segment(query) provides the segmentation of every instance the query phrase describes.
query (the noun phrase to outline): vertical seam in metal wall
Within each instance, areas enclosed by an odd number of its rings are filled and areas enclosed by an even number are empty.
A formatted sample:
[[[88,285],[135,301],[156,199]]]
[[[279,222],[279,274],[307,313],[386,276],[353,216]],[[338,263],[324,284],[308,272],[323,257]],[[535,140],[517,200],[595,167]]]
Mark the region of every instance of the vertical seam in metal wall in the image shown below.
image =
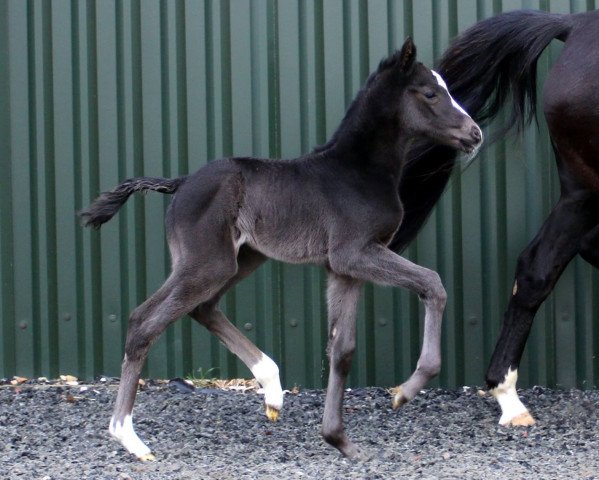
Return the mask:
[[[352,46],[351,39],[352,35],[351,28],[351,6],[349,2],[343,2],[342,9],[343,20],[342,24],[343,30],[343,81],[345,109],[347,109],[351,103],[353,99],[352,70]]]
[[[127,132],[125,106],[125,88],[124,15],[122,2],[115,2],[116,62],[116,70],[117,130],[118,174],[121,180],[127,177],[127,159],[126,144]],[[129,249],[127,236],[130,229],[127,215],[120,215],[119,220],[119,244],[120,266],[120,318],[121,340],[124,345],[127,331],[130,302],[130,276],[128,267]]]
[[[42,371],[42,363],[41,354],[42,348],[40,295],[39,241],[40,237],[39,233],[38,216],[39,195],[37,187],[38,181],[38,167],[39,163],[37,137],[37,104],[35,92],[36,88],[36,63],[34,5],[33,0],[30,0],[27,5],[27,26],[28,44],[27,48],[28,66],[29,133],[30,155],[29,161],[30,167],[30,182],[29,186],[31,201],[31,217],[30,221],[31,235],[32,280],[33,304],[31,308],[33,335],[33,367],[34,374],[39,375]]]
[[[325,78],[326,68],[324,58],[324,16],[322,3],[317,1],[314,5],[315,54],[315,92],[316,96],[315,100],[316,142],[320,144],[326,142],[326,119],[325,96]]]
[[[391,55],[394,51],[397,44],[397,34],[396,27],[394,23],[396,16],[396,2],[393,0],[387,0],[387,10],[388,14],[387,19],[387,38],[388,54]]]
[[[420,345],[420,303],[419,298],[415,295],[408,293],[407,299],[409,306],[409,322],[410,326],[409,335],[409,342],[410,362],[406,366],[408,371],[412,371],[412,365],[415,365],[419,357]],[[409,36],[413,38],[415,33],[414,30],[414,5],[413,0],[409,0],[405,6],[406,7],[404,21],[405,31],[409,32]],[[417,262],[418,256],[418,244],[414,240],[407,250],[408,254],[412,261]]]
[[[215,139],[216,135],[215,126],[215,122],[214,75],[213,29],[212,25],[213,21],[213,7],[212,0],[205,0],[204,4],[205,8],[204,20],[205,24],[204,34],[205,46],[205,69],[206,75],[205,79],[206,85],[206,116],[207,142],[206,149],[208,161],[212,161],[216,154],[216,148]],[[212,368],[219,368],[220,364],[218,340],[212,335],[210,335],[210,356]]]
[[[364,343],[365,348],[363,352],[365,369],[365,379],[360,379],[368,385],[374,385],[376,369],[375,368],[376,361],[375,350],[375,336],[374,285],[368,282],[363,288],[364,309],[365,313],[364,324]],[[369,30],[368,23],[369,17],[368,0],[360,0],[358,20],[359,24],[359,37],[361,40],[359,44],[359,53],[360,83],[364,83],[370,73],[369,54]]]
[[[47,0],[42,5],[42,34],[44,38],[42,55],[43,59],[44,109],[43,115],[44,121],[44,149],[46,231],[47,270],[48,314],[48,339],[49,363],[48,368],[51,375],[57,375],[59,367],[58,307],[57,271],[56,208],[55,183],[56,176],[55,167],[54,119],[53,42],[51,3]]]
[[[162,158],[162,175],[167,178],[171,177],[172,167],[171,135],[170,124],[171,113],[170,96],[169,47],[168,46],[170,33],[168,26],[169,17],[168,10],[168,6],[166,0],[160,0],[159,9],[159,39],[160,50],[161,108]],[[172,327],[165,330],[166,344],[166,368],[167,376],[172,378],[175,374],[176,367],[175,344],[175,329]],[[166,235],[163,236],[163,247],[165,251],[164,260],[164,271],[169,273],[170,267],[170,258],[169,251],[166,239]],[[169,194],[162,197],[163,210],[166,212],[170,199]]]
[[[262,124],[260,114],[261,99],[260,88],[259,63],[257,60],[260,52],[259,47],[259,30],[256,9],[257,11],[258,2],[252,2],[250,9],[250,40],[251,58],[254,60],[251,65],[250,78],[252,95],[251,102],[252,134],[252,149],[253,155],[257,155],[262,154],[261,147],[261,140]],[[264,299],[265,299],[265,276],[264,267],[257,270],[253,275],[255,282],[256,307],[255,316],[256,319],[266,319]],[[256,321],[256,340],[258,345],[266,345],[266,340],[264,322]]]
[[[73,141],[74,197],[76,210],[81,208],[83,202],[82,173],[82,161],[83,157],[81,137],[81,89],[80,66],[80,45],[78,32],[79,18],[79,0],[71,0],[71,37],[73,57],[72,62],[72,89]],[[75,268],[76,280],[75,284],[76,294],[76,326],[78,370],[78,376],[85,379],[88,373],[86,366],[86,336],[84,274],[84,255],[83,232],[81,228],[75,228]]]
[[[231,12],[229,0],[221,0],[220,5],[220,30],[221,46],[220,50],[221,82],[222,94],[221,98],[222,120],[222,152],[225,157],[229,157],[233,155],[233,135],[232,104],[233,100],[231,64]],[[227,291],[225,298],[227,314],[232,323],[236,324],[236,310],[237,298],[235,285]],[[237,377],[237,363],[236,358],[231,354],[226,355],[227,373],[229,377]]]
[[[281,123],[280,104],[279,63],[279,52],[278,37],[279,33],[278,22],[278,0],[267,0],[267,47],[268,69],[268,100],[269,156],[279,158],[281,153],[280,121]],[[273,263],[271,280],[272,284],[273,320],[273,346],[276,351],[278,346],[278,358],[285,359],[285,344],[281,325],[283,318],[282,306],[284,301],[283,294],[283,283],[281,266],[277,263]]]
[[[87,31],[88,81],[88,104],[89,168],[90,202],[100,191],[99,179],[100,174],[99,159],[98,119],[97,88],[97,54],[96,19],[95,2],[88,0],[86,14]],[[93,371],[99,373],[103,368],[103,334],[102,301],[103,295],[102,286],[101,247],[100,232],[93,230],[90,234],[90,241],[92,292],[92,319]]]
[[[177,143],[179,156],[177,161],[178,169],[178,175],[186,175],[189,170],[189,150],[187,96],[187,65],[186,61],[187,49],[186,50],[185,2],[180,1],[175,4],[175,15],[176,35],[175,39],[176,51],[176,65],[177,129],[178,134]],[[192,321],[188,316],[181,320],[181,349],[183,372],[185,373],[193,371]]]
[[[304,2],[298,2],[298,39],[299,69],[299,86],[300,136],[301,154],[306,154],[310,148],[309,138],[308,79],[308,70],[307,21],[307,16],[306,7]],[[315,355],[313,337],[313,333],[318,324],[314,317],[312,306],[317,299],[313,297],[311,285],[313,281],[315,273],[313,269],[303,268],[303,288],[305,303],[304,313],[305,317],[305,373],[304,377],[307,382],[315,382],[314,373],[314,364],[313,359]]]
[[[144,170],[143,90],[142,71],[142,52],[141,5],[140,0],[131,0],[131,31],[132,85],[132,126],[133,148],[133,176],[144,176]],[[146,242],[144,233],[146,229],[145,220],[145,199],[137,194],[134,198],[135,263],[135,278],[136,282],[135,303],[139,305],[145,300],[147,292],[147,272],[146,268],[147,254]],[[147,368],[147,363],[144,367],[142,375],[146,376]]]
[[[462,277],[463,273],[463,263],[462,212],[462,205],[461,200],[462,196],[461,179],[460,175],[454,175],[452,185],[451,198],[453,223],[452,238],[453,267],[452,271],[453,283],[454,319],[455,334],[454,341],[456,365],[455,363],[456,384],[460,385],[464,384],[464,318],[463,281]],[[451,19],[450,26],[457,26],[458,22],[457,3],[451,2],[449,14]],[[457,32],[451,30],[450,34],[457,34]]]
[[[9,76],[3,73],[0,77],[0,146],[0,177],[3,181],[0,190],[0,245],[3,249],[0,253],[1,259],[0,275],[1,287],[1,311],[2,315],[0,319],[2,335],[2,362],[5,371],[14,371],[16,364],[15,337],[15,298],[13,218],[13,195],[11,155],[11,132],[10,89]],[[9,43],[9,7],[8,3],[1,3],[0,8],[0,62],[7,70],[10,64]]]

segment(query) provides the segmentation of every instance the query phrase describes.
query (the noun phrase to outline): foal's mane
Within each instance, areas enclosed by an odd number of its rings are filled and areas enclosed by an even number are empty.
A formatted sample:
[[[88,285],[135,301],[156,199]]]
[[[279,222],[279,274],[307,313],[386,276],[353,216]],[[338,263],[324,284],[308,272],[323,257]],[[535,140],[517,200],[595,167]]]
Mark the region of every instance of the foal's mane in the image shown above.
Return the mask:
[[[354,98],[347,109],[345,114],[338,127],[329,140],[325,143],[316,147],[312,150],[312,154],[316,154],[321,153],[329,149],[336,144],[341,134],[352,128],[356,118],[361,116],[363,106],[367,100],[366,98],[371,90],[377,78],[386,71],[397,68],[401,58],[402,51],[398,50],[391,55],[381,60],[376,71],[370,74],[363,85]]]

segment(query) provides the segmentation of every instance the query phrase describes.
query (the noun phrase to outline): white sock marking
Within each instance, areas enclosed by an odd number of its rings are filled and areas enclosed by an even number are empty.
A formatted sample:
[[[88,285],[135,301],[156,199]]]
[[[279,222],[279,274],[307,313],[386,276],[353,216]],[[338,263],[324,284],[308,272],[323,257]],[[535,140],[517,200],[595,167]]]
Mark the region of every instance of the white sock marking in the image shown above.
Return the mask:
[[[499,403],[502,413],[499,423],[501,425],[506,425],[510,423],[510,421],[519,415],[528,411],[526,407],[522,403],[519,398],[516,389],[517,375],[517,369],[513,370],[510,367],[504,381],[491,391]]]
[[[110,434],[120,442],[127,450],[129,452],[140,458],[143,456],[151,453],[151,451],[137,435],[134,430],[131,415],[127,415],[122,422],[118,421],[113,417],[112,417],[109,428]]]
[[[265,399],[266,405],[278,410],[282,409],[283,401],[283,393],[279,377],[279,369],[275,362],[264,353],[262,357],[251,369],[252,374],[264,389]]]

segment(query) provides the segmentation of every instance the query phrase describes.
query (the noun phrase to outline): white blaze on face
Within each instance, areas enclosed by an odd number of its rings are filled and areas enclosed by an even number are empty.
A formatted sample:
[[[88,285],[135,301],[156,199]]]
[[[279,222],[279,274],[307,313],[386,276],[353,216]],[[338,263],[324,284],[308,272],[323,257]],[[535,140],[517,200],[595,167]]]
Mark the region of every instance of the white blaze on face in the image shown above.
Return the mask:
[[[518,396],[516,390],[516,384],[518,375],[517,370],[513,370],[510,368],[507,373],[503,382],[496,387],[491,392],[498,402],[502,411],[502,415],[499,421],[500,426],[509,424],[511,420],[520,415],[527,412],[527,408],[523,405]]]
[[[451,100],[453,106],[462,113],[466,115],[471,118],[469,114],[459,105],[451,95],[444,80],[443,79],[440,74],[433,70],[431,70],[432,73],[436,79],[439,85],[445,89]]]
[[[461,105],[459,105],[451,95],[444,80],[443,79],[440,74],[433,70],[430,71],[436,79],[438,84],[445,89],[451,101],[453,106],[459,111],[470,118],[470,116]],[[481,129],[479,128],[481,139],[471,152],[467,154],[462,153],[463,169],[467,168],[467,167],[472,161],[476,156],[483,142],[483,134]]]
[[[263,388],[264,392],[266,405],[275,409],[276,410],[281,410],[283,403],[283,393],[279,377],[279,369],[275,362],[266,355],[264,353],[262,357],[254,366],[251,367],[251,371],[255,378]]]

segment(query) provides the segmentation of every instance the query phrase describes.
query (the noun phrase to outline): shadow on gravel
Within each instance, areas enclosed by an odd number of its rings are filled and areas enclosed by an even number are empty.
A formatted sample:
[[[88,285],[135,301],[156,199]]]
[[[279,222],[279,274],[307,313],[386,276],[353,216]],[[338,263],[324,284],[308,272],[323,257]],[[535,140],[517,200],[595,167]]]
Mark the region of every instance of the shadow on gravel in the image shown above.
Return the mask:
[[[138,463],[109,437],[107,429],[117,386],[115,381],[100,384],[69,386],[38,385],[0,386],[0,477],[30,479],[351,479],[387,479],[391,478],[446,479],[566,478],[599,479],[599,391],[561,391],[538,388],[520,391],[521,396],[537,419],[537,425],[524,429],[506,429],[497,425],[498,409],[492,398],[478,396],[476,388],[457,391],[429,390],[398,411],[392,411],[390,395],[382,388],[357,389],[347,392],[345,404],[346,426],[351,437],[369,451],[373,459],[364,463],[350,463],[323,442],[319,434],[325,392],[307,390],[287,395],[280,420],[273,425],[263,414],[262,397],[253,391],[244,393],[205,389],[184,393],[185,389],[151,382],[139,393],[134,415],[137,432],[156,454],[157,462]]]

